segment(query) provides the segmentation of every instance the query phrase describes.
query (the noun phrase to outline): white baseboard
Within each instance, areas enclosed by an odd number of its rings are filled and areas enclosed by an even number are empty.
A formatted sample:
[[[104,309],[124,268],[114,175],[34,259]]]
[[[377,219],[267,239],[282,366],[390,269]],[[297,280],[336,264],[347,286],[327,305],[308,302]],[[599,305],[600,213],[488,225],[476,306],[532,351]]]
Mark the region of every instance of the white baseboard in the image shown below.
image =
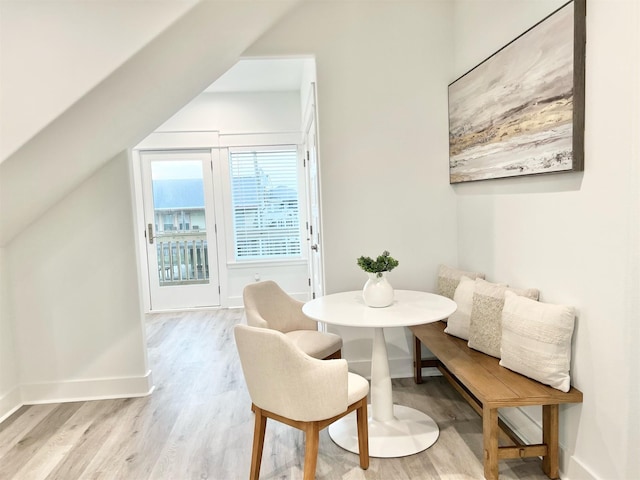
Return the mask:
[[[413,378],[414,374],[412,360],[408,361],[405,359],[389,359],[389,369],[391,378]],[[371,360],[349,360],[348,362],[350,371],[366,378],[370,380],[371,364]],[[435,376],[439,376],[440,372],[435,368],[424,368],[422,373],[423,377]]]
[[[230,308],[242,308],[244,307],[243,298],[242,296],[234,296],[230,297],[227,297],[227,307]]]
[[[542,427],[540,423],[536,421],[521,408],[500,409],[500,417],[520,438],[524,442],[528,444],[539,443],[542,437]]]
[[[147,396],[153,392],[153,385],[151,371],[149,371],[144,376],[136,377],[79,380],[54,383],[22,384],[20,389],[22,404],[35,404],[58,403],[74,401],[84,401]]]
[[[2,422],[22,406],[19,386],[16,386],[7,393],[0,398],[0,423]]]
[[[499,413],[501,418],[520,438],[524,443],[529,444],[540,443],[542,436],[542,425],[531,417],[523,408],[510,408],[504,409]],[[574,456],[568,454],[562,444],[559,445],[559,458],[560,478],[564,480],[599,480],[583,463]]]
[[[244,303],[242,295],[237,296],[228,296],[226,300],[226,308],[244,308]],[[306,292],[290,292],[289,295],[299,301],[304,302],[308,301],[309,294]]]
[[[571,456],[567,461],[563,458],[564,452],[561,448],[560,455],[561,465],[565,464],[567,465],[566,472],[561,471],[561,476],[562,480],[601,480],[586,466],[577,458],[575,456]]]

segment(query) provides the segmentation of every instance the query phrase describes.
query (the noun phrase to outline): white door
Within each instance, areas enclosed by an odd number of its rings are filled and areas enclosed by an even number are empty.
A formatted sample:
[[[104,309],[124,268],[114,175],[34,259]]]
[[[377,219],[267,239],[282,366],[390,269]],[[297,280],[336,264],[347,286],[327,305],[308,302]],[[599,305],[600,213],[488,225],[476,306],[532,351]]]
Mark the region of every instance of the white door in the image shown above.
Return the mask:
[[[210,151],[183,150],[179,151],[141,151],[144,203],[151,310],[155,311],[220,305],[219,282],[212,174],[212,160]]]
[[[324,295],[323,286],[323,269],[321,235],[320,228],[321,224],[320,213],[320,198],[317,153],[317,143],[315,97],[314,87],[310,95],[310,105],[307,109],[307,114],[305,138],[306,158],[306,176],[308,215],[307,237],[308,245],[311,298],[316,298]]]

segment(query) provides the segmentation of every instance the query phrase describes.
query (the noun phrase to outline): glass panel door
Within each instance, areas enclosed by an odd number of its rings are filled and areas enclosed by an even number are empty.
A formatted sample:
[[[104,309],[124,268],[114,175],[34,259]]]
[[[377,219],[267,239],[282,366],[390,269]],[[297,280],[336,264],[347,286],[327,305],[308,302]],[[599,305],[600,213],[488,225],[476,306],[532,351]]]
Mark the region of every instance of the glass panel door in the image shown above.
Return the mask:
[[[186,151],[141,152],[143,178],[148,262],[152,310],[180,309],[207,306],[216,306],[220,304],[215,224],[210,152]]]

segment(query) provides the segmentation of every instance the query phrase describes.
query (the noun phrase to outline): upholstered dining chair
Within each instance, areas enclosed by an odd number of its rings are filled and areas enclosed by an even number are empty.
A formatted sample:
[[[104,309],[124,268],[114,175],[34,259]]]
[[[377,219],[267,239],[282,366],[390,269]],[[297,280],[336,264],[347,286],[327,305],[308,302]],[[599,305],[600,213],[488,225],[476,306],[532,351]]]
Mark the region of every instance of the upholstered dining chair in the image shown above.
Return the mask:
[[[349,373],[346,359],[319,360],[304,353],[282,332],[239,324],[234,327],[234,334],[244,376],[252,403],[255,419],[250,476],[250,480],[258,480],[265,437],[267,418],[272,419],[302,430],[305,435],[304,480],[315,479],[319,442],[319,432],[330,424],[355,410],[356,414],[360,465],[363,470],[369,467],[367,405],[368,381],[355,373]]]
[[[305,315],[302,311],[303,303],[288,295],[275,281],[267,280],[246,285],[243,291],[243,299],[247,324],[251,326],[277,330],[286,334],[298,348],[314,358],[323,359],[332,359],[341,358],[342,338],[335,334],[318,331],[317,322]]]

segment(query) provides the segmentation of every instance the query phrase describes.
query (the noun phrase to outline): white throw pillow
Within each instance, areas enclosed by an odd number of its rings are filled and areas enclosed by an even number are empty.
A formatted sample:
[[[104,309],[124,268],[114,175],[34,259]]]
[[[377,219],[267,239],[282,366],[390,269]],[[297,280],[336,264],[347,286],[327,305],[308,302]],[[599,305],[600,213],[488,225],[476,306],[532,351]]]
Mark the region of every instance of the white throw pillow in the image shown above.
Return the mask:
[[[502,331],[501,320],[505,294],[508,291],[537,300],[540,292],[536,289],[515,289],[502,284],[496,284],[480,279],[476,279],[471,312],[469,332],[469,347],[489,355],[500,358],[501,335]]]
[[[504,306],[502,312],[502,336],[500,365],[567,393],[570,388],[570,374],[571,342],[575,321],[575,309],[571,306],[544,304],[506,291]]]
[[[449,318],[445,329],[445,333],[467,340],[469,339],[469,328],[473,297],[476,281],[466,276],[462,276],[453,296],[453,299],[457,305],[457,309]]]

